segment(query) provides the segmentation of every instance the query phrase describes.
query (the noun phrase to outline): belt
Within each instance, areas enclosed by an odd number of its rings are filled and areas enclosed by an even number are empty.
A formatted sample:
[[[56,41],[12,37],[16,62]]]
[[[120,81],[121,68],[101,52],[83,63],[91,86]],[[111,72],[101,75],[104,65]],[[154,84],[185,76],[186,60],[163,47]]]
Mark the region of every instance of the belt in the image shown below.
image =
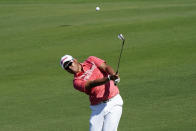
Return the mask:
[[[107,100],[100,102],[102,103],[106,103],[110,101],[118,95],[116,95],[111,98]]]
[[[106,103],[112,100],[110,99],[106,100],[101,102]]]

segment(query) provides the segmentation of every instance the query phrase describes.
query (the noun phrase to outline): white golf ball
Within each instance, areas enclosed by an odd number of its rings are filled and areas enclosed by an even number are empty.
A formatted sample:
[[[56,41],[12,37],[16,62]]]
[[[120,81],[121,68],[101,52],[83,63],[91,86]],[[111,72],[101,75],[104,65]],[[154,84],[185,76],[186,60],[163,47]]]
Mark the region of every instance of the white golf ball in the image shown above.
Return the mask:
[[[96,11],[99,11],[100,9],[100,7],[96,7]]]

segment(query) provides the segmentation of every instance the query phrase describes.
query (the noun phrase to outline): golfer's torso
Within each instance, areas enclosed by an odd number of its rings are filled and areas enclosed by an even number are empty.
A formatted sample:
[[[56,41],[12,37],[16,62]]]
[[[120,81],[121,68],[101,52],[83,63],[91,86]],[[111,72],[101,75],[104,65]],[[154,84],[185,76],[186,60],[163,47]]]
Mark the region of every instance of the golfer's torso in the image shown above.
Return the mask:
[[[101,102],[109,99],[113,97],[118,94],[119,94],[119,91],[117,86],[115,86],[113,81],[110,81],[103,85],[94,87],[88,92],[90,103],[91,101],[91,105],[95,105],[101,103]],[[90,61],[88,60],[83,63],[82,64],[84,72],[79,78],[85,81],[90,80],[94,80],[105,77],[108,75],[106,72],[101,72],[101,71],[97,66],[94,61]]]

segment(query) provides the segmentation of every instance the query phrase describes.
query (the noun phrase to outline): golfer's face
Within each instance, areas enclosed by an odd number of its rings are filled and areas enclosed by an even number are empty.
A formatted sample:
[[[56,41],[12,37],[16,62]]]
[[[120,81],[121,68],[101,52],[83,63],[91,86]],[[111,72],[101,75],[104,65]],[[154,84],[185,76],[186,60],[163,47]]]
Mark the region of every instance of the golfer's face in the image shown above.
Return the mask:
[[[77,73],[79,69],[78,62],[75,60],[72,61],[74,62],[69,63],[68,67],[66,69],[68,72],[73,74]]]

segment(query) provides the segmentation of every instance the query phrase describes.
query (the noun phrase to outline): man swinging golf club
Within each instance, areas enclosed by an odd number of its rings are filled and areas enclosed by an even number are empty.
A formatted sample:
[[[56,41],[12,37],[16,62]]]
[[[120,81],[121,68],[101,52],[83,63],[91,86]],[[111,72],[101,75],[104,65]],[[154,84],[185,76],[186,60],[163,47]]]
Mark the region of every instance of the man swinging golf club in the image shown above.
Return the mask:
[[[74,88],[89,95],[90,105],[91,111],[92,109],[90,120],[90,131],[117,131],[117,128],[121,117],[123,101],[119,93],[119,89],[116,85],[119,81],[119,77],[117,73],[118,72],[115,72],[111,66],[110,66],[103,60],[94,56],[91,56],[86,59],[83,63],[79,63],[76,59],[69,55],[64,55],[61,59],[60,63],[63,69],[70,73],[74,75],[74,79],[73,82]]]

